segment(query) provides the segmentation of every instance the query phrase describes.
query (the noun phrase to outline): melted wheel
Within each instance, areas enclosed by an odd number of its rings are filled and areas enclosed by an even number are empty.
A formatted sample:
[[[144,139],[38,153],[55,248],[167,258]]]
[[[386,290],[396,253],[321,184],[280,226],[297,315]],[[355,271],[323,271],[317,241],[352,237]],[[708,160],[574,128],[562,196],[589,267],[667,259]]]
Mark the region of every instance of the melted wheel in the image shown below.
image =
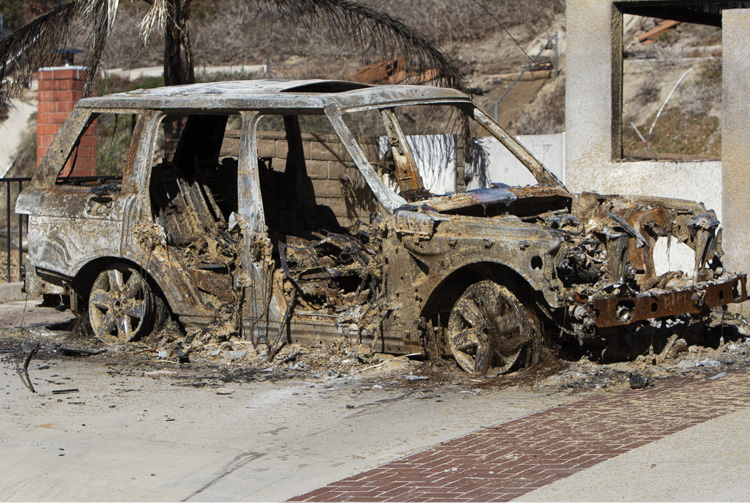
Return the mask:
[[[99,273],[92,286],[88,306],[90,324],[96,337],[106,343],[125,343],[147,334],[152,327],[154,315],[154,299],[149,285],[137,270],[130,266],[124,265],[116,265],[108,268]]]
[[[469,286],[457,301],[451,311],[448,324],[448,339],[451,350],[457,362],[465,371],[476,374],[485,374],[492,368],[498,373],[505,373],[512,370],[524,353],[526,362],[533,362],[538,358],[541,345],[541,326],[535,314],[520,303],[510,290],[490,280],[484,280]]]

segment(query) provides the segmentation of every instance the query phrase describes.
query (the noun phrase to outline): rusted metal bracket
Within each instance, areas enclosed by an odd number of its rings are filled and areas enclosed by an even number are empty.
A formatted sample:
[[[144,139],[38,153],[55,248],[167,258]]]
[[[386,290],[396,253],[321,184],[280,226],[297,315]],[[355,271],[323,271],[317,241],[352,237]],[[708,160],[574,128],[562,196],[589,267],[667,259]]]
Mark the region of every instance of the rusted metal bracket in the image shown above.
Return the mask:
[[[729,302],[742,302],[747,300],[746,275],[742,274],[721,283],[705,284],[672,292],[646,294],[641,296],[611,297],[590,300],[589,306],[593,309],[595,324],[600,328],[625,325],[638,321],[682,314],[700,314],[709,309],[727,304]]]

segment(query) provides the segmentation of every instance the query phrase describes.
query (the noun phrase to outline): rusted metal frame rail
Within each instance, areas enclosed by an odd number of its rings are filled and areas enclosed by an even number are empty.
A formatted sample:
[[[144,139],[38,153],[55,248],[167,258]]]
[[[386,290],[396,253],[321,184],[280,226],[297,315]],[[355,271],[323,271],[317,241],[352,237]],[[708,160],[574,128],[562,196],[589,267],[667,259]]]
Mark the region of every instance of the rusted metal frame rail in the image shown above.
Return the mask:
[[[685,313],[692,314],[699,314],[707,310],[734,302],[739,303],[747,300],[747,278],[744,273],[719,283],[706,284],[677,291],[626,297],[611,297],[591,300],[591,306],[596,313],[596,325],[601,328],[626,325],[634,322],[655,318],[661,318]]]
[[[15,206],[15,199],[27,183],[31,181],[31,177],[7,177],[0,180],[3,184],[6,196],[5,200],[6,202],[5,219],[4,224],[0,224],[1,229],[0,231],[6,239],[5,254],[7,268],[6,281],[11,283],[12,279],[11,267],[12,253],[12,238],[15,233],[18,239],[18,262],[19,266],[17,280],[21,281],[24,262],[23,251],[23,239],[28,229],[28,216],[19,214],[17,229],[12,229],[12,216]],[[115,176],[99,176],[97,177],[70,177],[65,179],[67,183],[102,182],[119,179]],[[13,194],[14,183],[17,189],[17,193]]]

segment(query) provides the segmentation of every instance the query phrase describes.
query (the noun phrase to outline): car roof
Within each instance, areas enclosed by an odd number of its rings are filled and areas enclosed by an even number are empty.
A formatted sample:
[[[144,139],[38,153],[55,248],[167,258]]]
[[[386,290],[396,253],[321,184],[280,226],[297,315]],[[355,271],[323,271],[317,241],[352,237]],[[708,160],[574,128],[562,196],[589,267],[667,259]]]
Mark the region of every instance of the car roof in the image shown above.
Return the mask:
[[[82,108],[107,109],[118,109],[203,110],[321,110],[331,107],[342,109],[375,107],[390,104],[429,102],[471,102],[466,94],[453,89],[418,85],[393,85],[373,86],[356,82],[317,80],[247,80],[204,83],[136,90],[79,100],[77,107]]]

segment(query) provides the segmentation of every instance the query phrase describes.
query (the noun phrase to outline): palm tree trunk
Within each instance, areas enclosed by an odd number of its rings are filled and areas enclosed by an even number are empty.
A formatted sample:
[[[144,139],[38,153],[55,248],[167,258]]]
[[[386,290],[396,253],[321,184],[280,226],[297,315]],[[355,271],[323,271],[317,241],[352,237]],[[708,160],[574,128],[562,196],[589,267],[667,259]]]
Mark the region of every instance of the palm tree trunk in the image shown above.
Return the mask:
[[[179,1],[181,0],[167,0],[168,15],[165,30],[164,75],[165,86],[187,84],[195,82],[194,68],[189,36],[187,25],[190,11],[189,6],[191,0]]]
[[[167,20],[165,26],[165,48],[163,61],[164,69],[164,84],[168,86],[195,83],[193,61],[187,24],[189,15],[189,5],[191,0],[185,0],[183,4],[180,0],[167,0]],[[174,152],[186,123],[185,118],[176,121],[164,123],[165,147],[168,152]]]

